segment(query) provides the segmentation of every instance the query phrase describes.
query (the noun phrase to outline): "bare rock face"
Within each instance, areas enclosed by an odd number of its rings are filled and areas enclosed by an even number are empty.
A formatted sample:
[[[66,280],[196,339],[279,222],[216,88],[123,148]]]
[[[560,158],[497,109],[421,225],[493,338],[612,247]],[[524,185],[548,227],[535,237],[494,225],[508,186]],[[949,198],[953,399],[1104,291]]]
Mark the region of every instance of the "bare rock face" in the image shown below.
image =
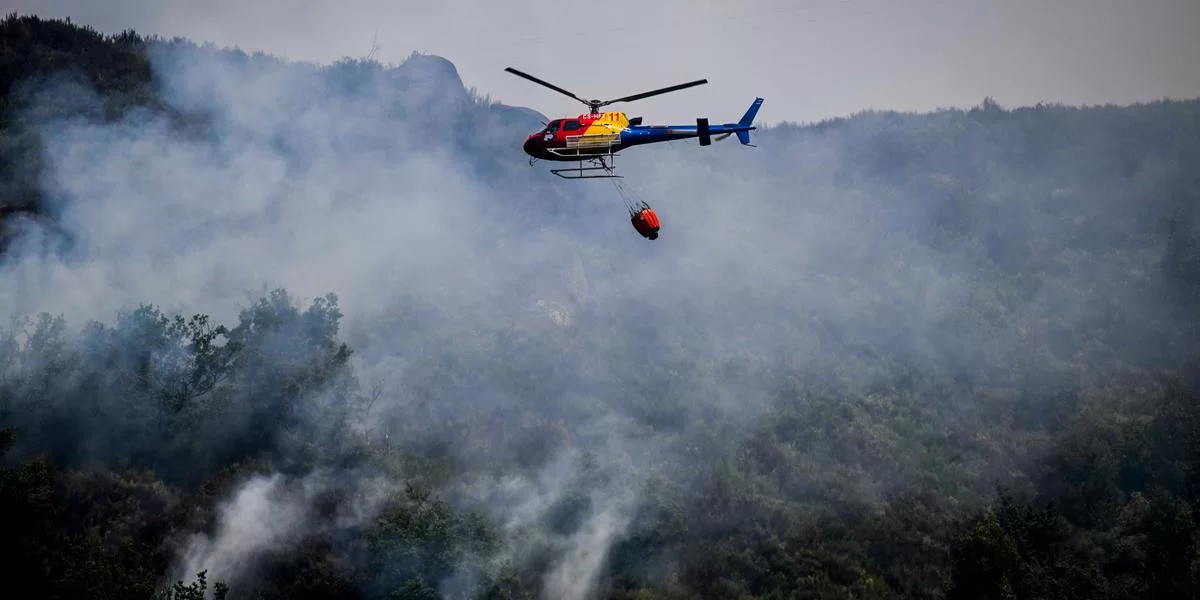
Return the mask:
[[[470,97],[454,65],[448,60],[439,56],[414,53],[396,68],[390,71],[393,84],[404,92],[404,102],[413,106],[426,108],[439,106],[448,111],[456,111],[470,101]]]

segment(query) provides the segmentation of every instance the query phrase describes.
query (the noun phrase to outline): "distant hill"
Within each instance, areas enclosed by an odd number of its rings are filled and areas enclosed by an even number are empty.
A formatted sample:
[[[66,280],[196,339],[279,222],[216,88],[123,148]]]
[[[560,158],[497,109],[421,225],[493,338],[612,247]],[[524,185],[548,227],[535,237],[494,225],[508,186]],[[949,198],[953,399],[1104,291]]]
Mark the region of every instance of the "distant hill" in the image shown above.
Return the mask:
[[[138,109],[172,116],[181,126],[203,117],[173,105],[162,97],[162,82],[153,65],[166,63],[196,53],[223,57],[248,69],[269,68],[313,75],[326,86],[326,94],[351,93],[364,84],[384,85],[395,93],[381,99],[395,115],[418,114],[429,123],[419,139],[405,140],[408,144],[451,145],[467,159],[489,161],[488,153],[539,127],[545,117],[530,109],[494,103],[473,96],[464,86],[453,64],[441,57],[415,53],[399,65],[387,66],[371,61],[350,58],[325,66],[286,62],[270,56],[195,44],[188,40],[145,37],[131,31],[109,36],[68,21],[10,14],[0,21],[0,168],[0,205],[7,215],[16,212],[41,213],[43,191],[38,181],[43,157],[39,153],[36,126],[56,119],[87,118],[113,122]],[[50,98],[43,92],[50,83],[77,82],[96,94],[99,103],[81,103],[79,98]]]

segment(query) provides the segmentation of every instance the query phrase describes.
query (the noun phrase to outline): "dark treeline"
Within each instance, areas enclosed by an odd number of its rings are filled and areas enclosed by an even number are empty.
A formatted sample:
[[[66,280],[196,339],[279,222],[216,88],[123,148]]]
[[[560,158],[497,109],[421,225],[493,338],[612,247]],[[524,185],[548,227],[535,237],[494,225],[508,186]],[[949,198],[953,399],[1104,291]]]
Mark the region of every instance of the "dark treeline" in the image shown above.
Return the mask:
[[[514,294],[538,298],[536,320],[512,305],[447,316],[406,287],[396,309],[355,324],[332,294],[305,301],[280,289],[249,300],[229,321],[142,304],[84,323],[52,314],[21,315],[0,331],[0,567],[7,588],[30,598],[623,598],[1200,598],[1200,170],[1200,101],[1167,101],[1124,107],[1003,109],[990,100],[975,108],[923,114],[869,113],[813,125],[784,125],[762,130],[760,154],[722,147],[697,160],[693,146],[647,150],[647,161],[721,200],[690,199],[679,226],[683,257],[646,253],[663,264],[653,303],[613,284],[640,271],[605,276],[603,264],[616,254],[585,209],[570,209],[563,189],[535,181],[512,148],[538,115],[474,97],[440,59],[418,56],[396,67],[351,59],[322,67],[126,33],[110,37],[70,23],[12,15],[0,25],[0,285],[17,285],[20,262],[57,251],[78,262],[88,245],[46,154],[67,123],[127,128],[157,119],[169,140],[217,139],[224,115],[178,98],[161,79],[163,61],[215,56],[249,73],[287,74],[354,108],[387,104],[378,118],[406,132],[338,150],[350,161],[371,151],[399,164],[416,153],[450,150],[496,199],[524,190],[509,206],[483,205],[484,237],[500,237],[515,257],[488,264],[504,278],[533,280],[561,265],[546,247],[570,253],[563,294],[513,284],[478,301],[498,305]],[[549,212],[574,240],[563,246],[522,246],[518,225]],[[732,198],[764,222],[752,232],[719,211]],[[288,93],[279,111],[311,116],[310,97]],[[686,277],[696,262],[720,276],[710,292]],[[396,393],[373,379],[402,365],[405,379]],[[313,155],[291,153],[289,168],[301,174]],[[440,132],[451,134],[417,149],[408,140]],[[666,173],[650,189],[684,185]]]

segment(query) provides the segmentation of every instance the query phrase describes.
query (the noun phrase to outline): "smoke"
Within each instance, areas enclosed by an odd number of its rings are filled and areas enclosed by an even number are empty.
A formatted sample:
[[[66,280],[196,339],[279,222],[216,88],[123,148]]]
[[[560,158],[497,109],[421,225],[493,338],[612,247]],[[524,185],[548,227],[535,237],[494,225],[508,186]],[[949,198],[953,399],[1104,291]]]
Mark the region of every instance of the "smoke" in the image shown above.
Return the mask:
[[[1163,167],[1162,150],[1127,158],[1082,128],[1051,144],[1015,123],[986,129],[998,107],[928,116],[873,114],[811,128],[786,126],[756,133],[758,150],[727,141],[704,149],[682,143],[623,152],[619,168],[665,220],[661,240],[647,244],[630,231],[620,200],[606,185],[558,181],[526,165],[519,141],[537,125],[537,115],[472,98],[446,60],[417,55],[392,69],[352,60],[324,67],[161,42],[152,54],[164,109],[130,111],[117,120],[59,115],[44,107],[99,102],[87,88],[69,78],[38,85],[24,102],[43,144],[49,220],[23,222],[0,263],[0,314],[63,314],[68,322],[105,321],[146,301],[170,313],[204,313],[229,323],[268,289],[282,286],[301,299],[336,292],[357,379],[379,392],[360,428],[369,445],[436,462],[430,481],[458,507],[481,508],[499,527],[502,544],[487,568],[463,564],[437,583],[447,594],[470,595],[487,569],[506,564],[540,568],[544,597],[588,598],[601,584],[606,559],[636,517],[645,481],[660,476],[687,490],[713,475],[700,469],[761,433],[808,457],[812,472],[773,483],[781,496],[818,493],[833,481],[875,503],[914,480],[925,459],[950,438],[962,444],[978,476],[945,486],[985,493],[1037,453],[1037,438],[1025,457],[1006,454],[975,433],[987,431],[992,405],[971,400],[974,382],[988,380],[989,393],[1009,401],[1022,380],[1061,374],[1087,342],[1073,332],[1100,323],[1115,352],[1165,362],[1178,355],[1178,337],[1160,337],[1178,318],[1159,277],[1117,257],[1097,261],[1097,247],[1131,245],[1160,215],[1183,166]],[[378,501],[360,501],[342,526],[314,516],[311,503],[334,483],[322,473],[275,473],[250,477],[222,503],[214,530],[187,538],[176,572],[251,579],[257,557],[295,544],[318,524],[350,530],[376,518]],[[416,474],[395,470],[337,478],[365,496]],[[906,415],[888,414],[874,398],[889,393],[915,399]],[[1119,161],[1126,172],[1110,186],[1091,183],[1097,166]],[[901,422],[908,432],[854,430],[882,422]],[[301,440],[322,424],[302,420],[290,437]],[[1144,188],[1152,198],[1133,211],[1124,200]],[[923,134],[916,124],[926,118],[947,130]],[[794,430],[774,427],[782,403]],[[1030,346],[1055,348],[1053,355],[1026,356]],[[821,402],[835,392],[847,399],[833,409]],[[734,119],[745,107],[713,107]],[[88,417],[98,430],[112,410]],[[1032,155],[1048,146],[1062,155]]]
[[[589,427],[607,432],[608,438],[588,445],[588,450],[568,449],[530,474],[509,474],[460,483],[452,492],[469,504],[490,506],[500,520],[505,549],[491,560],[496,564],[540,564],[544,568],[543,595],[548,598],[590,598],[611,548],[632,522],[641,500],[642,478],[654,455],[666,451],[651,439],[633,439],[613,434],[637,430],[633,425],[613,423],[610,418],[600,420]]]
[[[313,490],[302,484],[296,489],[284,489],[281,475],[254,477],[235,491],[230,499],[220,507],[220,521],[214,537],[196,533],[188,542],[182,554],[183,569],[177,574],[180,580],[206,569],[234,580],[244,575],[244,571],[260,553],[292,542],[306,520],[305,497]]]
[[[628,520],[606,510],[593,516],[582,525],[581,529],[572,535],[562,560],[554,565],[547,577],[545,596],[553,598],[587,598],[592,590],[608,550],[616,537],[622,533]]]
[[[211,533],[193,533],[182,545],[173,580],[186,580],[204,569],[235,585],[252,586],[258,564],[272,553],[285,552],[307,538],[342,535],[357,530],[376,517],[389,496],[395,492],[395,484],[381,478],[320,470],[294,479],[278,473],[253,475],[232,490],[228,498],[217,507],[215,530]],[[322,513],[331,495],[339,498],[332,515]]]

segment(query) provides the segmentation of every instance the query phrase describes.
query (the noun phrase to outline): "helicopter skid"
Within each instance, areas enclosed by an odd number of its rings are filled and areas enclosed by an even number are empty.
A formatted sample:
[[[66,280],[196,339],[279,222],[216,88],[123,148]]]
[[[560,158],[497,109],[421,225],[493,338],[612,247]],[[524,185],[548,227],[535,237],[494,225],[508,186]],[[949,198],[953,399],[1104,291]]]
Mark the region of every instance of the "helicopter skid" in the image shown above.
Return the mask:
[[[584,166],[584,161],[581,160],[578,167],[559,169],[550,169],[551,173],[563,179],[613,178],[622,178],[622,176],[615,174],[615,166],[611,165],[602,158],[598,157],[590,159],[593,166]],[[597,172],[602,172],[605,174],[594,174]]]
[[[613,174],[613,169],[606,167],[581,167],[564,169],[553,169],[549,171],[560,178],[569,179],[606,178],[623,178],[623,176]],[[589,174],[597,171],[603,171],[607,174]]]

